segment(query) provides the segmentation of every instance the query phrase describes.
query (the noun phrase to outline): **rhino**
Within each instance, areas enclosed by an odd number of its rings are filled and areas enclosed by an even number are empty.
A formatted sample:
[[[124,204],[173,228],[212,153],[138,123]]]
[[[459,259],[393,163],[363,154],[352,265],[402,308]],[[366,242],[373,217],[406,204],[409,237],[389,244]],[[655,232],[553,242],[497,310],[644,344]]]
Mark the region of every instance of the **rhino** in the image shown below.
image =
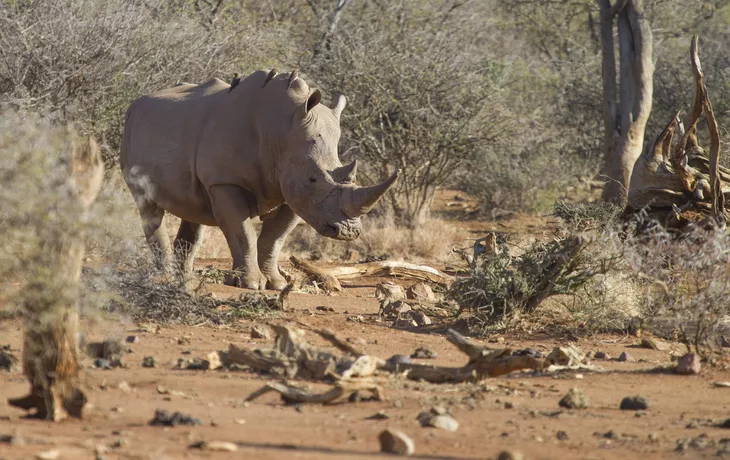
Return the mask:
[[[202,240],[204,226],[218,226],[225,236],[233,261],[233,275],[226,277],[226,284],[245,288],[282,290],[287,284],[279,269],[278,258],[286,237],[302,219],[323,236],[340,240],[357,239],[362,229],[360,217],[368,212],[397,180],[400,170],[380,184],[366,187],[356,185],[357,160],[344,166],[339,159],[340,117],[346,105],[345,95],[335,94],[330,108],[321,103],[321,92],[309,86],[297,73],[278,73],[258,69],[233,87],[217,78],[198,85],[184,83],[134,100],[127,110],[120,156],[120,163],[124,179],[134,198],[141,218],[144,234],[159,267],[178,267],[188,275],[192,273],[194,258]],[[171,251],[169,239],[161,225],[166,212],[179,217],[181,223]],[[263,221],[258,238],[252,223],[254,216]]]

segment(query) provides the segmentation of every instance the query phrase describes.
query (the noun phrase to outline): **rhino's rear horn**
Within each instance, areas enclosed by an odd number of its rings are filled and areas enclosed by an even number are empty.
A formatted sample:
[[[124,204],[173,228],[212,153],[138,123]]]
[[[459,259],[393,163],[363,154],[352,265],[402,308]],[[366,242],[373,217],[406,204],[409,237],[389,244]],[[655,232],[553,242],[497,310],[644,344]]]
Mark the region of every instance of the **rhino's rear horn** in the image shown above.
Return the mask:
[[[348,165],[343,166],[334,170],[332,174],[333,179],[337,182],[346,184],[355,182],[357,173],[357,161],[356,159]]]
[[[355,218],[365,214],[371,210],[382,196],[387,192],[396,181],[402,171],[398,170],[388,179],[380,184],[368,187],[358,187],[349,189],[345,198],[343,205],[343,211],[349,218]]]

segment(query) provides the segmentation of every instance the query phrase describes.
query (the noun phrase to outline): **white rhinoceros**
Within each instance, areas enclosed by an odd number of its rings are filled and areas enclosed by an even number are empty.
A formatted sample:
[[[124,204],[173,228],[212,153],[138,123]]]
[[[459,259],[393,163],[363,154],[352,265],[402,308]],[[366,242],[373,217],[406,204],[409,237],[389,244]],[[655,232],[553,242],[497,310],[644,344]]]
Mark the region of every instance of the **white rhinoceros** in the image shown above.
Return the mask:
[[[170,242],[161,225],[165,211],[182,219],[174,245],[182,269],[190,274],[195,253],[201,242],[202,226],[218,226],[225,236],[233,259],[233,267],[241,276],[227,278],[226,283],[254,289],[284,289],[286,282],[278,269],[278,256],[287,235],[302,218],[324,236],[342,240],[356,239],[361,231],[360,216],[368,212],[396,180],[398,172],[381,184],[369,187],[354,185],[357,163],[343,166],[338,157],[338,143],[340,136],[340,115],[346,104],[344,96],[334,98],[332,109],[320,104],[321,94],[295,75],[258,70],[232,87],[217,78],[200,85],[182,84],[135,100],[127,111],[120,161],[124,176],[139,209],[145,235],[159,265],[166,266],[170,261]],[[264,222],[258,239],[250,219],[258,215]]]

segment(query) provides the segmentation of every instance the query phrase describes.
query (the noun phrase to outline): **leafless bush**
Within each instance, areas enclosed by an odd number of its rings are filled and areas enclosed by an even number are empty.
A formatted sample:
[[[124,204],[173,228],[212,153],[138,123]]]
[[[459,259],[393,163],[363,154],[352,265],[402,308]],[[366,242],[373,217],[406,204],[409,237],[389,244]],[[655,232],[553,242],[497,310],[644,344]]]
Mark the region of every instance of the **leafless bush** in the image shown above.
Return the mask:
[[[138,96],[182,81],[201,82],[216,77],[227,79],[236,71],[250,68],[256,63],[264,64],[275,40],[269,30],[260,30],[252,23],[239,24],[232,16],[218,12],[219,20],[213,22],[190,2],[135,2],[120,0],[98,2],[90,0],[53,0],[24,2],[0,1],[0,102],[18,108],[49,114],[63,122],[75,121],[81,130],[95,135],[108,146],[107,159],[112,161],[118,150],[125,110],[131,100]]]
[[[628,239],[625,254],[632,272],[640,281],[640,286],[643,293],[643,317],[647,326],[668,336],[674,335],[692,349],[706,357],[717,349],[718,334],[727,332],[730,324],[730,237],[726,231],[695,229],[680,237],[665,231],[659,226],[653,226],[653,232]]]

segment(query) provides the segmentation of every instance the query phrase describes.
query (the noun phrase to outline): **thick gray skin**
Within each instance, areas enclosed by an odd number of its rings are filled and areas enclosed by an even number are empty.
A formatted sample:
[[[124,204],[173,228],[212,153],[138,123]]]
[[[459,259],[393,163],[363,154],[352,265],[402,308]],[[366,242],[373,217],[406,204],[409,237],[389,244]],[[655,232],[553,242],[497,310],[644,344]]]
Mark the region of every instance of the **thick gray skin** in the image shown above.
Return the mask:
[[[229,93],[229,85],[216,79],[201,85],[184,84],[135,100],[128,110],[120,160],[125,179],[139,209],[145,235],[159,266],[170,266],[170,242],[161,225],[165,212],[178,216],[182,222],[174,243],[178,268],[189,275],[192,271],[195,254],[201,243],[204,226],[219,226],[226,239],[239,277],[226,279],[226,284],[255,289],[283,289],[287,283],[279,272],[278,257],[286,237],[302,218],[324,236],[345,240],[357,239],[361,230],[360,215],[366,213],[394,182],[398,173],[383,184],[367,188],[354,185],[356,165],[342,166],[337,154],[337,145],[340,137],[339,116],[345,105],[344,98],[337,99],[333,109],[320,104],[320,91],[310,89],[303,80],[295,78],[289,88],[289,74],[280,74],[264,85],[268,72],[260,70],[243,80]],[[264,222],[258,240],[250,219],[259,215]]]

